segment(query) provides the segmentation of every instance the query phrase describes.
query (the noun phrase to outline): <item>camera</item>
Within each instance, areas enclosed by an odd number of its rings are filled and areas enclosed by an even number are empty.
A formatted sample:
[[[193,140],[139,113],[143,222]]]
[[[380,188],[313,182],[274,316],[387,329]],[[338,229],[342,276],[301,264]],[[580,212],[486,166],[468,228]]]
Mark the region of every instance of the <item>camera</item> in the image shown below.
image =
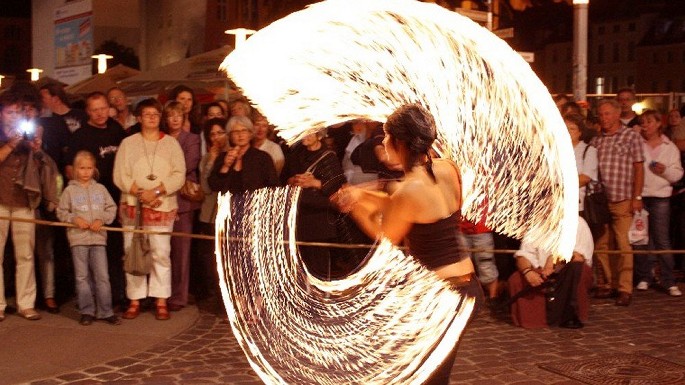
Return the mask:
[[[23,120],[20,124],[19,128],[24,140],[28,141],[32,141],[35,137],[35,125],[32,121],[28,120]]]

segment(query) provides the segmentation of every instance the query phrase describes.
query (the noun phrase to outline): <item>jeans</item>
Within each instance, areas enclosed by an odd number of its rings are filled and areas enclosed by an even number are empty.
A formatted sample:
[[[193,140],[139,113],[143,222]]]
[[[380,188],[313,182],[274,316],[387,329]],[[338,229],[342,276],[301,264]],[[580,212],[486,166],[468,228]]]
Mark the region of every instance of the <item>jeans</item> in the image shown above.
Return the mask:
[[[495,263],[494,253],[491,251],[482,251],[480,252],[470,252],[471,255],[477,270],[479,280],[484,284],[488,284],[497,280],[499,275],[497,267]],[[491,250],[495,249],[493,233],[490,232],[477,234],[464,234],[460,232],[463,237],[462,240],[462,244],[465,248],[472,249],[477,249]]]
[[[670,202],[670,198],[648,197],[644,197],[643,201],[644,209],[648,211],[649,242],[646,246],[635,246],[636,249],[645,250],[671,250],[670,231],[670,217],[671,213]],[[660,264],[661,274],[661,284],[665,289],[675,285],[673,273],[674,265],[674,256],[670,254],[636,254],[635,267],[637,280],[650,283],[654,280],[652,269],[654,263],[658,258]]]
[[[113,315],[110,283],[109,279],[107,257],[105,246],[95,245],[89,245],[85,246],[73,246],[71,249],[75,275],[76,289],[80,314],[95,316],[97,311],[97,318],[106,318]],[[95,296],[91,293],[94,288]]]

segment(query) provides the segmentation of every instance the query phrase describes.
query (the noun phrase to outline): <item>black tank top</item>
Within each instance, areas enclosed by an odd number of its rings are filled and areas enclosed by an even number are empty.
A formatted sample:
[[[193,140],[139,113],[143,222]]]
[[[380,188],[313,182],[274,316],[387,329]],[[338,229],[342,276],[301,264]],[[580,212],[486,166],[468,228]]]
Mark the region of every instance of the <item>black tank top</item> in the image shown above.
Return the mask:
[[[414,223],[407,236],[410,254],[414,256],[421,264],[432,270],[436,269],[443,266],[458,262],[468,257],[467,253],[459,251],[460,247],[458,235],[458,225],[460,214],[459,210],[449,216],[432,223]]]

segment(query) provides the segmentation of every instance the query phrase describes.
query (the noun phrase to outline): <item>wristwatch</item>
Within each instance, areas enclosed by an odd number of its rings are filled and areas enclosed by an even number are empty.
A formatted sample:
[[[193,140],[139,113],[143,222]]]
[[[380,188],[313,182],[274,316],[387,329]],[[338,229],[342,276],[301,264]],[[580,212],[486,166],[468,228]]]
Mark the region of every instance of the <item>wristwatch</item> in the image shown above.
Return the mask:
[[[633,199],[640,201],[642,200],[642,196],[637,196]]]

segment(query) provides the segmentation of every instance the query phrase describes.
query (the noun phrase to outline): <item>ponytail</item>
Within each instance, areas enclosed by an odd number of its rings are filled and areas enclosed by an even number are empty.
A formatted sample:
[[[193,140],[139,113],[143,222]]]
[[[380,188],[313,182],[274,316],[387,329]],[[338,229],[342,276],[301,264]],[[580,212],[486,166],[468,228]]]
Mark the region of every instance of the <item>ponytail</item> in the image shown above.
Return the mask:
[[[432,158],[429,150],[426,151],[427,160],[425,164],[426,170],[429,175],[432,179],[434,183],[438,183],[434,173],[433,169],[433,165]]]

